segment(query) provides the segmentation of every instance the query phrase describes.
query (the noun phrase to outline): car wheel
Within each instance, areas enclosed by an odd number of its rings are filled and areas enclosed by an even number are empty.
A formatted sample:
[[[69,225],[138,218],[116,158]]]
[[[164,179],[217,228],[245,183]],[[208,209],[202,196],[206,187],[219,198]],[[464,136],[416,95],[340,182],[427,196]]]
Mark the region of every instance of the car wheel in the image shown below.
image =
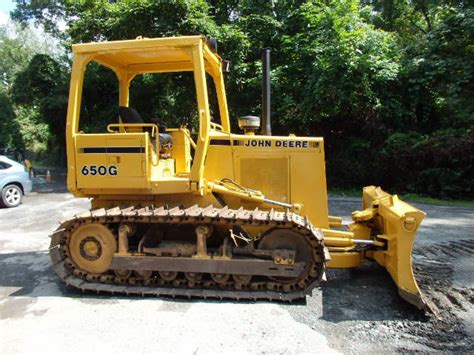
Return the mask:
[[[3,206],[6,207],[14,207],[19,206],[22,200],[22,192],[20,188],[16,185],[8,185],[2,189],[1,200]]]

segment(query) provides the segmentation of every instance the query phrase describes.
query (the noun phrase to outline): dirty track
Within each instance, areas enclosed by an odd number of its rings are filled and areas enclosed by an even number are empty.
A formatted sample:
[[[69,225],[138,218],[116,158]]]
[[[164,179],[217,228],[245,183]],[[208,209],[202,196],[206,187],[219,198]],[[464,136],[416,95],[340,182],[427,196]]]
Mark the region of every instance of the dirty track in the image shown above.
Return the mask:
[[[304,298],[320,282],[324,275],[324,264],[328,257],[328,253],[322,243],[323,234],[305,218],[292,212],[287,212],[251,210],[207,207],[202,209],[196,205],[186,209],[162,207],[157,208],[141,207],[102,209],[87,211],[62,223],[58,230],[53,233],[50,250],[50,254],[54,270],[67,285],[88,292],[135,295],[164,296],[212,299],[261,300],[271,300],[290,301]],[[310,247],[315,259],[304,276],[293,283],[284,283],[265,281],[241,283],[228,281],[223,284],[208,282],[191,282],[184,279],[162,280],[155,273],[155,277],[147,279],[131,278],[125,282],[111,272],[98,275],[87,273],[76,268],[68,254],[68,240],[73,230],[81,225],[92,223],[116,224],[123,223],[160,224],[187,224],[195,226],[202,224],[232,226],[261,225],[293,231],[302,237]]]

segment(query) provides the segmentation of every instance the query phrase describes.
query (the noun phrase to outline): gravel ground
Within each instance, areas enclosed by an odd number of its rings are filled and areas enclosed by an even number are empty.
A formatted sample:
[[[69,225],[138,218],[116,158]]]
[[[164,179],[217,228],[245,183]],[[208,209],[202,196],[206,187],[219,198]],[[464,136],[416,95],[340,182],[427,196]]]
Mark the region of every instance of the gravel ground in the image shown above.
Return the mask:
[[[102,295],[81,294],[62,286],[49,266],[47,235],[58,226],[58,221],[89,208],[89,200],[76,198],[49,186],[25,198],[23,205],[15,209],[0,209],[0,354],[35,352],[62,353],[81,352],[149,353],[156,352],[206,353],[226,352],[241,353],[397,352],[416,351],[473,351],[474,325],[474,264],[472,256],[474,248],[474,208],[419,205],[428,215],[419,232],[415,250],[414,261],[419,283],[438,311],[439,318],[427,316],[398,298],[397,289],[384,269],[373,264],[366,264],[354,270],[329,270],[327,283],[300,304],[280,304],[265,302],[230,302],[174,300],[163,298],[130,298]],[[330,214],[348,216],[352,210],[360,208],[358,198],[332,197],[330,201]]]
[[[467,207],[440,206],[416,204],[416,207],[426,212],[427,216],[418,232],[413,259],[416,277],[420,287],[439,317],[428,316],[418,311],[398,297],[397,289],[386,271],[376,264],[368,263],[356,269],[350,270],[328,270],[328,282],[323,285],[321,292],[315,291],[305,306],[284,306],[296,320],[307,325],[328,337],[330,347],[345,353],[376,352],[420,352],[447,351],[474,352],[474,237],[473,233],[474,221],[474,208]],[[351,211],[360,209],[360,202],[357,198],[347,197],[331,197],[330,202],[330,215],[350,216]]]

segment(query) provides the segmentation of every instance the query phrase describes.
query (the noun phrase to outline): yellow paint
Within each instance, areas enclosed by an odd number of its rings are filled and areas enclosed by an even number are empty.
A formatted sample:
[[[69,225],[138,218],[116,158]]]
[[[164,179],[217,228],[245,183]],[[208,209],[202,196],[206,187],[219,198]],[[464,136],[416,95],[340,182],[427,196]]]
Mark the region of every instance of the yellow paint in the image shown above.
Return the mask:
[[[353,268],[359,266],[363,261],[364,254],[360,253],[347,251],[349,252],[331,252],[331,260],[327,263],[327,267],[339,269],[340,268]]]
[[[386,268],[401,290],[418,296],[419,291],[413,276],[411,265],[411,253],[416,231],[425,213],[372,186],[364,189],[362,211],[353,212],[353,222],[344,230],[341,218],[329,216],[327,197],[324,146],[323,138],[308,137],[237,134],[231,132],[222,67],[222,59],[210,49],[202,36],[181,37],[130,40],[73,45],[73,60],[67,118],[68,189],[77,196],[93,197],[93,207],[110,207],[120,204],[153,204],[217,206],[222,202],[233,208],[239,207],[284,210],[288,208],[308,218],[316,226],[322,229],[332,257],[328,267],[345,268],[358,266],[368,255]],[[119,105],[128,106],[130,84],[134,77],[146,73],[193,72],[199,121],[199,128],[195,143],[186,127],[178,127],[166,129],[173,139],[173,147],[169,155],[161,154],[157,137],[158,127],[151,124],[134,125],[122,124],[117,116],[117,124],[109,125],[107,133],[85,134],[78,131],[84,71],[88,63],[93,61],[108,67],[116,74],[119,88]],[[206,75],[213,80],[219,107],[220,122],[211,122]],[[357,240],[374,241],[371,247],[360,246]],[[255,234],[262,233],[264,228],[249,228],[248,233]],[[283,203],[285,207],[277,206],[267,199]],[[147,131],[150,127],[155,131],[151,134]]]
[[[417,230],[425,216],[425,213],[402,201],[395,195],[390,195],[380,189],[373,186],[364,188],[363,200],[365,208],[370,208],[375,205],[378,205],[378,215],[381,218],[375,218],[376,227],[380,232],[379,238],[387,241],[387,250],[374,252],[374,257],[377,262],[386,268],[400,289],[413,294],[419,294],[420,292],[413,274],[412,263],[412,250]]]

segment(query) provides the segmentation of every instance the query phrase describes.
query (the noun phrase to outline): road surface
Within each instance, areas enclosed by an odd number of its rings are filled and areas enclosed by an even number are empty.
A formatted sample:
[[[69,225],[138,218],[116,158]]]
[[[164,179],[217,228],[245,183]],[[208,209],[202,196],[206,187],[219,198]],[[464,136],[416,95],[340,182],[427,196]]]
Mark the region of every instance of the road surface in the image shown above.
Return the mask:
[[[206,301],[159,298],[132,298],[78,293],[62,286],[50,267],[48,254],[49,234],[58,226],[58,222],[90,207],[88,199],[76,199],[67,192],[33,193],[24,199],[24,203],[16,209],[0,209],[0,354],[13,354],[29,352],[68,353],[102,352],[125,353],[154,353],[158,352],[205,353],[337,353],[396,351],[473,351],[473,292],[474,208],[417,205],[428,214],[418,234],[414,259],[420,282],[439,309],[441,320],[425,316],[399,298],[396,288],[385,270],[373,264],[364,265],[354,270],[329,270],[327,283],[300,304],[280,304],[265,302]],[[352,210],[360,208],[360,199],[345,197],[331,197],[330,202],[331,215],[349,216]]]

